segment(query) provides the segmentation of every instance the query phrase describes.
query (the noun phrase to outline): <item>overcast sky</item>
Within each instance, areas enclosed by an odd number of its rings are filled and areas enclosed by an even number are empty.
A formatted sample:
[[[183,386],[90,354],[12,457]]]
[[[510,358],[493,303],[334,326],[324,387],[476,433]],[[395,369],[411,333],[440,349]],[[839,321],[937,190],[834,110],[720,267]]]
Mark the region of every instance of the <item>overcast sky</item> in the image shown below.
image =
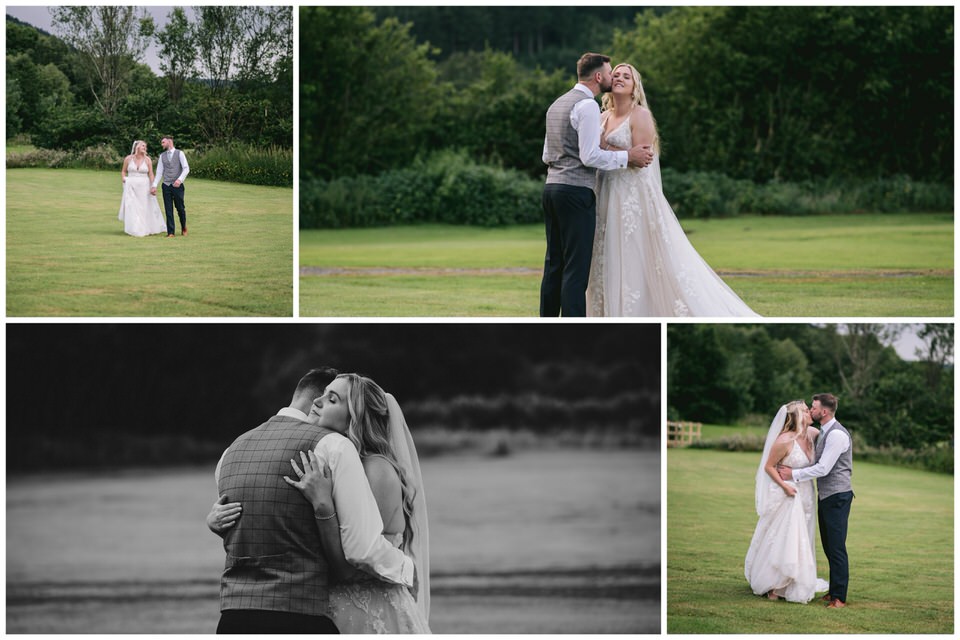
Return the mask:
[[[39,28],[51,34],[58,35],[52,25],[52,17],[49,6],[6,6],[6,13],[22,21]],[[163,28],[167,22],[167,15],[172,12],[174,6],[148,6],[143,7],[154,20],[158,30]],[[155,44],[152,40],[141,61],[150,66],[156,74],[160,75],[159,60]],[[193,19],[193,9],[189,7],[184,7],[189,19]]]

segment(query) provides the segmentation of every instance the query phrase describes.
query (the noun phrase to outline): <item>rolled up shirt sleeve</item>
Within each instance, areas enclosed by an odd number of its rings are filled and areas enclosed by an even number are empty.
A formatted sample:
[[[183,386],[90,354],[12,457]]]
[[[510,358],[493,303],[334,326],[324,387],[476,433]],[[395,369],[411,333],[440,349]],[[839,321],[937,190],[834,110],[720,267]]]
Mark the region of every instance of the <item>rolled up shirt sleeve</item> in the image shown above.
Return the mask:
[[[578,133],[578,140],[580,161],[587,167],[608,170],[622,169],[628,166],[628,151],[603,150],[600,146],[601,124],[599,107],[594,99],[579,101],[571,111],[570,119],[573,127]]]
[[[850,446],[850,439],[841,431],[831,432],[824,446],[824,450],[819,461],[810,466],[793,470],[792,474],[794,482],[800,482],[825,476],[832,470],[838,459]]]
[[[377,504],[365,474],[357,451],[349,440],[338,434],[330,434],[320,440],[315,452],[322,465],[325,460],[330,467],[334,482],[333,497],[340,524],[341,542],[345,557],[351,564],[388,582],[413,587],[414,564],[412,560],[382,536],[383,524]]]

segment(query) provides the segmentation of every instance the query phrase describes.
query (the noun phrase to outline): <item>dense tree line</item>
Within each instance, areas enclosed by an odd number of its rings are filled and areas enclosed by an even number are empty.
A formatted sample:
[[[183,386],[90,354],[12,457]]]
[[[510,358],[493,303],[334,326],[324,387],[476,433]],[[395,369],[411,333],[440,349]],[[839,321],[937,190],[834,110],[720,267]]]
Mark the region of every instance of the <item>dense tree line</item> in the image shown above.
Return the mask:
[[[292,8],[288,7],[196,7],[192,16],[179,7],[172,10],[167,24],[159,30],[142,7],[52,7],[55,37],[7,16],[6,118],[8,138],[24,133],[39,147],[73,150],[104,144],[126,155],[132,140],[140,138],[155,146],[161,135],[173,135],[180,147],[197,148],[238,144],[292,148],[293,78]],[[142,60],[147,43],[157,42],[163,75],[158,77]]]
[[[632,8],[530,7],[406,7],[400,8],[302,7],[300,37],[301,72],[301,172],[324,180],[361,173],[374,174],[408,165],[416,155],[451,147],[463,148],[478,160],[516,169],[534,177],[542,176],[543,116],[551,101],[573,84],[575,59],[586,49],[610,52],[616,61],[629,60],[639,69],[664,142],[664,166],[681,171],[708,171],[761,182],[843,178],[874,179],[904,174],[925,181],[953,181],[953,9],[949,7],[684,7],[637,12],[634,22],[611,33],[609,27],[623,24]]]
[[[487,49],[508,53],[527,67],[571,70],[575,61],[584,51],[593,50],[601,43],[610,43],[616,29],[626,30],[631,26],[637,7],[585,6],[560,8],[547,6],[501,7],[405,6],[373,8],[378,19],[393,17],[404,23],[411,23],[411,33],[421,42],[428,42],[434,47],[433,56],[440,61]],[[663,8],[652,11],[664,12]]]
[[[887,343],[895,326],[862,324],[836,326],[766,324],[762,325],[671,325],[668,330],[668,412],[672,418],[726,424],[745,420],[768,421],[782,404],[793,399],[807,399],[816,392],[831,392],[839,397],[838,419],[872,446],[893,446],[916,449],[947,442],[952,448],[954,427],[953,325],[926,325],[918,332],[924,343],[918,361],[903,361]]]
[[[112,325],[17,325],[8,336],[8,406],[7,421],[8,469],[35,468],[36,460],[56,460],[68,466],[109,464],[108,455],[127,456],[125,449],[136,446],[155,463],[207,461],[239,434],[259,424],[288,402],[299,379],[310,368],[323,365],[368,374],[400,400],[413,432],[426,426],[447,429],[527,428],[536,431],[576,428],[622,430],[657,438],[660,429],[659,327],[615,324],[598,331],[592,327],[469,324],[463,325]]]
[[[680,170],[720,171],[741,179],[797,181],[820,177],[881,177],[902,174],[929,181],[953,181],[953,7],[736,7],[678,7],[666,13],[643,12],[637,16],[634,29],[617,33],[612,50],[617,60],[631,60],[642,74],[672,166]]]

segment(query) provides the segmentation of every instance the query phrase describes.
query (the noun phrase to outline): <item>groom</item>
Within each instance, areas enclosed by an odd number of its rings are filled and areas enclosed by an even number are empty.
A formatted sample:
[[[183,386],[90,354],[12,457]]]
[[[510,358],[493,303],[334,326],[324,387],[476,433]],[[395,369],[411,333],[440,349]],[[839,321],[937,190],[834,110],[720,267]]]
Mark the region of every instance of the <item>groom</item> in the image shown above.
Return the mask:
[[[569,91],[555,100],[546,113],[546,131],[542,159],[548,167],[546,182],[542,197],[547,243],[540,297],[540,317],[582,317],[586,316],[586,292],[591,262],[596,219],[596,200],[594,192],[596,169],[613,170],[629,166],[644,167],[653,160],[652,147],[638,145],[625,152],[600,149],[601,122],[599,106],[594,98],[600,93],[612,90],[612,72],[609,56],[586,52],[577,63],[578,83]]]
[[[172,137],[163,137],[160,144],[164,150],[158,160],[154,182],[151,191],[151,195],[156,195],[156,188],[159,182],[163,181],[162,190],[167,229],[167,237],[175,237],[175,223],[173,215],[175,205],[180,220],[182,236],[187,236],[186,215],[184,197],[185,190],[183,183],[190,170],[185,154],[174,147],[174,143]]]
[[[227,556],[220,589],[221,617],[217,633],[339,633],[328,614],[329,594],[328,572],[319,530],[329,521],[330,514],[317,514],[299,492],[282,479],[291,472],[290,459],[299,459],[299,452],[314,449],[322,469],[325,462],[331,468],[343,555],[352,563],[384,581],[413,586],[414,562],[382,537],[383,524],[356,448],[348,438],[310,423],[307,416],[314,399],[319,398],[338,372],[327,367],[309,371],[299,382],[289,406],[257,428],[243,434],[226,449],[215,471],[220,503],[238,502],[243,514],[228,527],[218,527],[208,521],[210,529],[222,537]]]
[[[821,542],[830,567],[830,581],[829,592],[823,598],[829,608],[841,608],[845,606],[849,577],[849,571],[846,540],[851,503],[854,497],[851,480],[852,472],[852,443],[849,433],[835,418],[838,403],[836,397],[828,393],[813,395],[811,417],[821,425],[821,432],[815,444],[816,463],[811,466],[799,469],[779,466],[778,470],[782,479],[798,482],[817,478],[818,500],[818,518]]]

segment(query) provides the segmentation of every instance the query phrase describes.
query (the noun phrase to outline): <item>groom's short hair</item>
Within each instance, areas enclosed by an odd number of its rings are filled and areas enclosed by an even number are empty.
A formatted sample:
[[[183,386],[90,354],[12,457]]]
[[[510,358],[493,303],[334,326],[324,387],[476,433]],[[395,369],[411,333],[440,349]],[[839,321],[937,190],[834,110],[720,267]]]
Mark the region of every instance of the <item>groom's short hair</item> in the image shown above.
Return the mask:
[[[831,413],[835,414],[838,407],[838,403],[837,399],[833,394],[827,393],[814,394],[812,398],[813,401],[818,401],[821,407],[828,409]]]
[[[578,79],[588,79],[594,73],[599,70],[607,63],[611,61],[610,57],[602,54],[592,53],[584,53],[578,61],[577,68]]]
[[[314,397],[322,395],[326,387],[340,374],[336,369],[329,367],[320,367],[309,370],[300,380],[296,388],[294,396],[298,396],[302,393],[309,391]]]

